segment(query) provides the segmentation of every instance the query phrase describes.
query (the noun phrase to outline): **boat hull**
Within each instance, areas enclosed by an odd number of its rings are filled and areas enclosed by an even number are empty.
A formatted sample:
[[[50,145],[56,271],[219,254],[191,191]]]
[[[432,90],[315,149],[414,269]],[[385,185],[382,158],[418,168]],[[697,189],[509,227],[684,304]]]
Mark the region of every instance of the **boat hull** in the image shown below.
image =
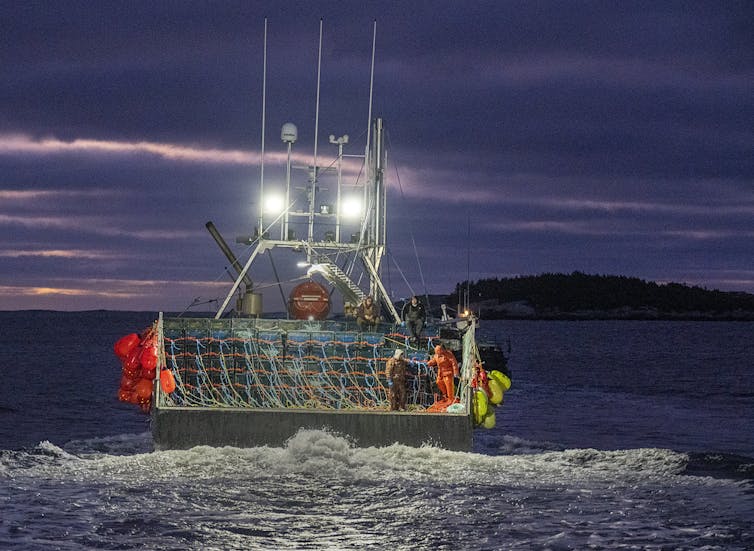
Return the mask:
[[[471,415],[426,412],[336,411],[297,409],[271,409],[178,407],[158,408],[152,411],[152,429],[155,448],[159,450],[174,449],[185,449],[200,445],[245,447],[268,446],[281,446],[301,429],[325,430],[345,436],[359,447],[386,446],[396,443],[411,446],[431,445],[450,450],[467,451],[471,450],[473,425]]]

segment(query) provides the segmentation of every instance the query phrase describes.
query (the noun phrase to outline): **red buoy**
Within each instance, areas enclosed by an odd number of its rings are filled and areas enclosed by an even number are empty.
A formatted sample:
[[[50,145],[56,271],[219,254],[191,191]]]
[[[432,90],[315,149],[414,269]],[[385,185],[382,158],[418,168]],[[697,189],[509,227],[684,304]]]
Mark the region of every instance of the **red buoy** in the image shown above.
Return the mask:
[[[127,373],[123,373],[122,375],[120,387],[121,390],[132,391],[135,387],[139,379],[134,377],[129,376]]]
[[[123,360],[127,357],[134,347],[138,345],[140,340],[139,335],[133,333],[123,337],[117,341],[114,345],[114,351],[117,356],[122,360]]]
[[[150,345],[144,348],[141,355],[140,360],[141,366],[144,370],[153,372],[157,366],[158,362],[157,350],[155,346]]]
[[[327,289],[322,285],[313,281],[307,281],[296,286],[292,291],[289,298],[289,309],[290,313],[295,319],[308,320],[322,320],[326,318],[330,310],[330,298]]]
[[[160,372],[160,383],[162,391],[168,394],[172,393],[176,389],[176,385],[174,376],[171,370],[165,369]]]
[[[148,401],[151,399],[152,389],[152,381],[148,379],[140,379],[136,384],[133,392],[138,398],[140,402]]]
[[[137,376],[140,366],[141,353],[143,349],[139,346],[137,346],[132,348],[128,354],[122,362],[122,372],[131,376]]]

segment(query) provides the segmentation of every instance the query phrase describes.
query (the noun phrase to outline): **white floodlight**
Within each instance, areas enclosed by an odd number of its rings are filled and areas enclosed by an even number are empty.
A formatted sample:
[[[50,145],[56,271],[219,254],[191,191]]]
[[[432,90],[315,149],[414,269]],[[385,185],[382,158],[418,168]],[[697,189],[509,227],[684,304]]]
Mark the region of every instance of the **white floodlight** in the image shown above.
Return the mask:
[[[282,212],[284,207],[284,201],[281,195],[275,194],[270,194],[265,197],[264,201],[264,205],[265,213],[272,214],[278,214]]]
[[[361,204],[361,200],[357,197],[348,197],[343,199],[341,206],[341,215],[348,218],[358,218],[361,214],[362,207]]]

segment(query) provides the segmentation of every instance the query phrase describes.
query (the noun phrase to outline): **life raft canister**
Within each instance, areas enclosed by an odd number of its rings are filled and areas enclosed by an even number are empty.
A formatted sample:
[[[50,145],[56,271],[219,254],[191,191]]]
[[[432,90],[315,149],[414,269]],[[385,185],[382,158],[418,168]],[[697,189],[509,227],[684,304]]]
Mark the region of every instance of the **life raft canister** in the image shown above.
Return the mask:
[[[289,309],[290,313],[295,319],[306,320],[322,320],[326,318],[330,310],[330,297],[326,288],[322,285],[314,281],[306,281],[296,286],[291,292],[289,299]]]

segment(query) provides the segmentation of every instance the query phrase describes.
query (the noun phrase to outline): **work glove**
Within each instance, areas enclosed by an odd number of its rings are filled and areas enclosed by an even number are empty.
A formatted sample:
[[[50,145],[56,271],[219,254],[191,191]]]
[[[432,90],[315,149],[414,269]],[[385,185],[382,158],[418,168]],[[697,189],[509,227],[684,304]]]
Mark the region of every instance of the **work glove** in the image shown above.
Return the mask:
[[[388,387],[391,388],[392,388],[393,384],[393,382],[390,378],[388,381]]]
[[[403,328],[405,325],[405,321],[401,321],[401,324],[400,324]]]

